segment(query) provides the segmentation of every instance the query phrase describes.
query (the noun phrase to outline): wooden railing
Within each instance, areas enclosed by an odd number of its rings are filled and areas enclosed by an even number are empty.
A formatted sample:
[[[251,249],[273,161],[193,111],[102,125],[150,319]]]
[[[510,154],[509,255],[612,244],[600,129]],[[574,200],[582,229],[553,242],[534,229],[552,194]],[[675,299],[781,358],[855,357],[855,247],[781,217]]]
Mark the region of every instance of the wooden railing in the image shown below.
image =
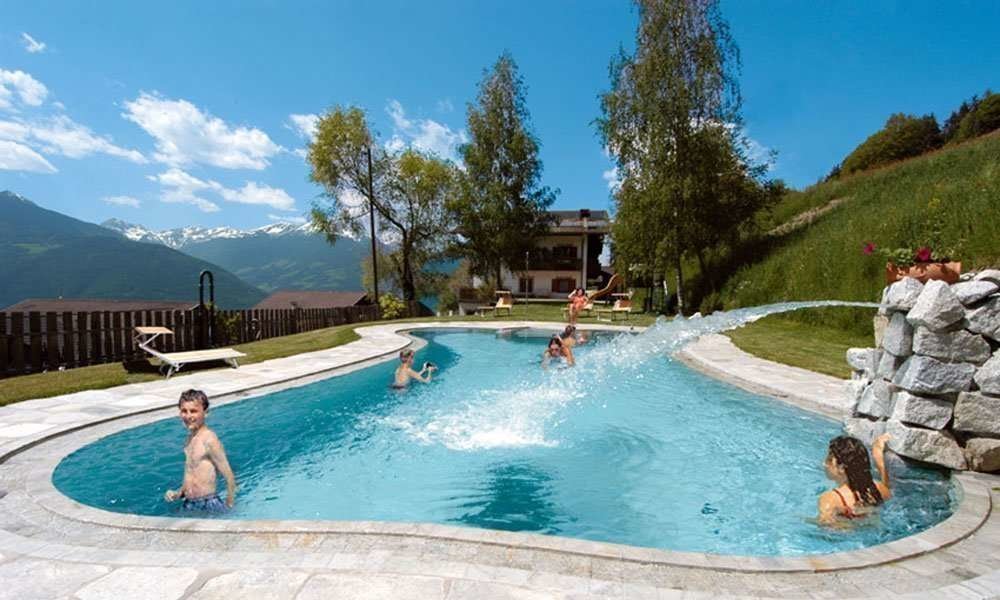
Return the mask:
[[[346,324],[378,320],[381,312],[376,305],[316,309],[220,310],[215,312],[214,327],[209,327],[209,311],[194,310],[182,311],[86,312],[0,312],[0,378],[18,375],[68,369],[104,363],[135,360],[145,357],[145,353],[134,345],[133,328],[137,326],[164,326],[174,331],[174,336],[161,336],[154,345],[161,352],[174,352],[199,349],[212,346],[239,344]],[[410,302],[407,316],[424,316],[429,312],[420,302]]]

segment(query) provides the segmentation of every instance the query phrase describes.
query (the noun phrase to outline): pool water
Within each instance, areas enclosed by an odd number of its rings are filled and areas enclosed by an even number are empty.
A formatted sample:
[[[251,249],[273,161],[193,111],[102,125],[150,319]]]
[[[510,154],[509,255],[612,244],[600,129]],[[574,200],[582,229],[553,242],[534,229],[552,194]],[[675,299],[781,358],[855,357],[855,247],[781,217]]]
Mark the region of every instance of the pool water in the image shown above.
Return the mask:
[[[840,551],[881,543],[921,531],[951,515],[955,494],[948,479],[937,472],[912,469],[892,474],[895,495],[872,520],[841,531],[815,525],[816,497],[830,486],[822,467],[828,441],[841,432],[837,423],[708,378],[659,353],[634,353],[644,336],[598,336],[578,348],[576,369],[540,369],[539,360],[546,338],[529,330],[502,333],[439,330],[419,333],[429,344],[417,354],[417,364],[429,359],[441,367],[433,382],[400,392],[388,389],[395,361],[307,385],[212,409],[207,420],[223,441],[241,487],[230,519],[313,519],[427,522],[549,534],[675,550],[752,555],[796,555]],[[66,457],[53,474],[56,487],[77,501],[111,511],[151,515],[178,515],[177,506],[162,501],[164,491],[181,483],[185,431],[177,418],[171,418],[108,436]]]

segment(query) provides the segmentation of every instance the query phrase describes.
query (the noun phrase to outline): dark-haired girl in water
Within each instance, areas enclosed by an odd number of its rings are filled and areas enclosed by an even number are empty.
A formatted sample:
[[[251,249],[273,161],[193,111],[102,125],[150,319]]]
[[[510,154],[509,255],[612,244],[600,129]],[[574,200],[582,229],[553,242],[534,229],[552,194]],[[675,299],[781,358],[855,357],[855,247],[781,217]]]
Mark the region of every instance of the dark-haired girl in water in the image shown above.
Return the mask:
[[[824,463],[827,476],[837,484],[835,488],[820,495],[818,503],[819,515],[818,520],[821,524],[828,525],[834,524],[846,519],[860,518],[868,515],[878,506],[891,497],[891,491],[888,485],[888,476],[884,462],[884,447],[890,436],[886,433],[876,439],[872,446],[872,456],[881,481],[873,481],[868,453],[863,443],[856,438],[848,436],[839,436],[830,441],[827,457]]]

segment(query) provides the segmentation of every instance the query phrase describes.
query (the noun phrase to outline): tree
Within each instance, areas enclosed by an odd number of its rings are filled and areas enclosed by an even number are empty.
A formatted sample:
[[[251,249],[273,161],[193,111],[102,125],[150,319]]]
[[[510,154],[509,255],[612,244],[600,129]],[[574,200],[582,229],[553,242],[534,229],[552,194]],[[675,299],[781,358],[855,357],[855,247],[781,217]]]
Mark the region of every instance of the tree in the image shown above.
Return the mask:
[[[954,137],[954,142],[963,141],[989,133],[1000,128],[1000,94],[995,94],[987,90],[982,99],[977,102],[961,120],[957,131]]]
[[[920,117],[898,113],[890,116],[883,128],[868,138],[845,158],[841,166],[843,174],[848,175],[853,172],[866,170],[922,154],[940,147],[943,143],[941,133],[934,115],[927,115]]]
[[[344,232],[362,234],[369,209],[374,209],[383,243],[391,248],[380,251],[381,259],[391,267],[390,278],[402,292],[404,300],[416,300],[419,282],[423,279],[423,267],[438,256],[446,246],[452,229],[445,203],[455,184],[455,168],[445,160],[410,149],[391,153],[375,140],[362,111],[355,107],[335,107],[318,120],[316,138],[309,146],[307,159],[311,167],[311,179],[325,188],[325,202],[316,202],[311,213],[313,224],[324,232],[332,245]]]
[[[546,209],[554,202],[555,193],[540,184],[542,165],[538,157],[539,145],[530,128],[530,117],[525,103],[524,83],[510,54],[504,53],[480,83],[476,106],[471,104],[466,108],[470,142],[459,149],[466,170],[461,178],[460,191],[450,204],[459,235],[453,249],[455,253],[468,259],[473,273],[495,280],[498,287],[502,285],[502,267],[517,271],[523,263],[524,253],[532,249],[537,238],[547,232],[549,221]]]
[[[615,194],[616,220],[612,231],[622,271],[640,263],[647,271],[664,272],[671,262],[677,274],[678,309],[683,311],[682,257],[690,252],[696,254],[718,242],[719,226],[730,232],[748,219],[765,195],[744,193],[764,170],[752,164],[738,114],[741,101],[738,83],[739,54],[715,0],[636,0],[640,15],[634,55],[621,51],[610,63],[611,90],[601,96],[602,116],[596,121],[606,147],[615,159],[622,184]],[[727,213],[732,207],[739,207],[738,215]]]

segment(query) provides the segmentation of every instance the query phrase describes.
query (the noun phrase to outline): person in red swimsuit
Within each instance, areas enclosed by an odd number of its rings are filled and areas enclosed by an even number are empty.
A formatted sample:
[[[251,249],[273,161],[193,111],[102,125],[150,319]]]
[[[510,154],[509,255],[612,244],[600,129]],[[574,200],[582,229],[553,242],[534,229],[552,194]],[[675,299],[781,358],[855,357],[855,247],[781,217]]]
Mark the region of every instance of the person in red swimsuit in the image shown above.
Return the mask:
[[[827,457],[824,463],[827,476],[836,483],[837,487],[820,495],[818,502],[818,521],[825,525],[835,524],[842,519],[852,519],[864,517],[871,513],[873,508],[878,506],[891,497],[891,491],[888,484],[888,475],[884,461],[884,447],[890,436],[886,433],[876,439],[872,446],[872,456],[881,481],[873,481],[868,453],[863,443],[856,438],[848,436],[839,436],[830,441]]]

